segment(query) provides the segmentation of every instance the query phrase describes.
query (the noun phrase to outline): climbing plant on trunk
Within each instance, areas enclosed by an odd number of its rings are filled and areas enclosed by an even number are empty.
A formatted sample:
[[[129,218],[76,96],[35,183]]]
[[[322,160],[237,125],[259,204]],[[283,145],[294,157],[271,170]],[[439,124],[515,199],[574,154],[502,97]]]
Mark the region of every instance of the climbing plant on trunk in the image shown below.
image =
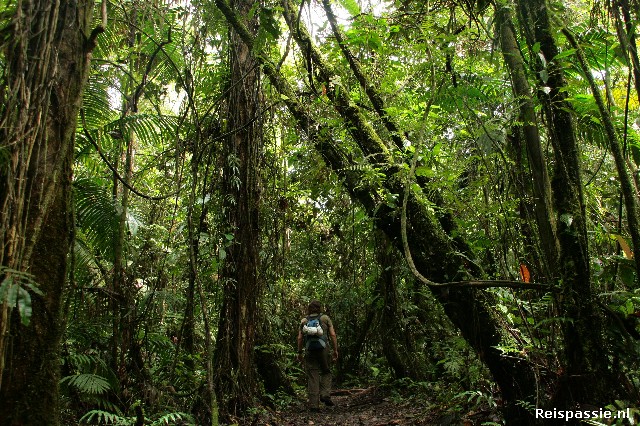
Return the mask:
[[[2,286],[0,322],[0,365],[2,369],[2,381],[0,385],[0,421],[7,425],[37,424],[58,425],[59,346],[62,329],[60,303],[66,277],[66,267],[73,229],[70,205],[71,173],[75,125],[84,86],[87,80],[90,54],[100,29],[90,30],[93,1],[60,1],[34,0],[21,2],[14,11],[10,36],[2,47],[5,66],[0,94],[1,101],[2,162],[0,172],[0,203],[3,211],[0,235],[1,248],[0,253]],[[25,284],[40,290],[27,292]],[[30,315],[30,324],[25,320]]]
[[[223,285],[223,299],[220,313],[214,358],[216,374],[216,392],[220,406],[225,413],[233,414],[241,412],[251,404],[257,388],[254,360],[254,345],[258,330],[257,323],[259,316],[257,309],[262,286],[259,270],[260,226],[259,222],[260,190],[259,173],[262,147],[260,79],[259,67],[248,46],[242,41],[234,27],[230,29],[229,76],[229,90],[226,102],[227,116],[226,137],[223,150],[223,180],[222,184],[223,214],[225,237],[230,243],[226,249],[220,279]],[[236,0],[233,4],[234,9],[246,16],[255,4],[252,0]],[[257,21],[253,19],[250,24],[252,31],[256,30]]]

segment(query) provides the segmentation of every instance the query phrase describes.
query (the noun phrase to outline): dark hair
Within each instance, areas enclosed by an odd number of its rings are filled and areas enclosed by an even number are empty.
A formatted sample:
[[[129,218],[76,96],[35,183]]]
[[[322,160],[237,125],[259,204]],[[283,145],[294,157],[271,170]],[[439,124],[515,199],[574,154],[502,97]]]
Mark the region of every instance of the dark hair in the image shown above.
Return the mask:
[[[322,307],[322,305],[320,301],[316,300],[312,300],[309,304],[307,309],[307,313],[310,315],[313,314],[317,314],[321,313]]]

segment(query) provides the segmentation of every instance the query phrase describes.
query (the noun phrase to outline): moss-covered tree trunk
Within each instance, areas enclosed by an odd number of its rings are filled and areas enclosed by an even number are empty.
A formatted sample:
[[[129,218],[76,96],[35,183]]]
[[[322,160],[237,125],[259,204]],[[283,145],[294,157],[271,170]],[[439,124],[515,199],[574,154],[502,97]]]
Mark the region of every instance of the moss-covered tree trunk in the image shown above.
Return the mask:
[[[70,197],[74,130],[88,71],[89,57],[93,42],[89,30],[93,1],[67,1],[31,0],[17,3],[22,7],[15,14],[10,42],[3,47],[6,61],[6,70],[1,90],[2,149],[8,156],[0,172],[0,201],[2,206],[1,251],[2,267],[29,273],[42,292],[42,296],[32,293],[33,310],[29,326],[23,325],[17,310],[3,303],[0,321],[0,358],[3,362],[2,379],[0,386],[0,423],[4,425],[59,425],[58,386],[60,375],[59,345],[63,327],[60,303],[66,276],[67,255],[71,245],[72,227]],[[2,269],[2,280],[17,277],[8,270]]]
[[[412,329],[404,323],[404,317],[398,296],[397,280],[400,275],[397,252],[386,235],[378,231],[377,238],[376,256],[380,271],[376,288],[376,296],[382,299],[378,334],[381,339],[382,349],[386,359],[394,373],[396,378],[410,378],[417,381],[424,380],[426,369],[422,361],[424,359],[419,355],[415,355],[416,347],[412,334]]]
[[[547,170],[546,160],[543,152],[535,109],[530,86],[528,81],[524,62],[516,38],[512,20],[511,9],[506,5],[499,4],[496,13],[496,21],[502,53],[511,78],[511,84],[514,96],[519,102],[519,119],[521,123],[518,129],[525,148],[527,163],[521,163],[522,176],[527,180],[521,184],[528,193],[521,196],[531,195],[530,209],[533,211],[538,231],[543,261],[542,268],[547,280],[552,279],[557,273],[558,243],[555,233],[555,220],[553,212],[550,182]]]

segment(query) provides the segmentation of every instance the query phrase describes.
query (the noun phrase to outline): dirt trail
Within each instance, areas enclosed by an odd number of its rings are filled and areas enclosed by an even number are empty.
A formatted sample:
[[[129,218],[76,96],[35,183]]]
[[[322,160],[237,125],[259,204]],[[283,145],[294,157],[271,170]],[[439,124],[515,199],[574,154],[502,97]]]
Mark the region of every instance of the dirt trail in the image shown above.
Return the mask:
[[[320,413],[312,412],[302,404],[287,409],[283,411],[272,412],[253,421],[252,425],[287,426],[378,426],[405,425],[478,425],[487,420],[487,413],[469,413],[461,418],[445,413],[437,409],[429,409],[426,403],[418,404],[407,402],[395,402],[375,388],[363,389],[337,390],[332,392],[332,399],[336,405],[332,407],[322,407]]]

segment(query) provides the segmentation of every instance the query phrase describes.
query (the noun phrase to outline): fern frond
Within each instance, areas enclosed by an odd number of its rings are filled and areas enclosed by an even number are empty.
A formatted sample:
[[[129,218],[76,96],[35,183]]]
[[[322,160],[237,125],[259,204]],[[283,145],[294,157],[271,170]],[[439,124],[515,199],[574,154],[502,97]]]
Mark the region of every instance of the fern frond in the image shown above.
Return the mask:
[[[122,417],[116,414],[100,410],[91,410],[84,415],[80,420],[80,424],[101,424],[124,425],[129,425],[133,424],[133,419]]]
[[[174,117],[166,115],[144,114],[135,114],[126,116],[111,122],[104,126],[104,131],[111,132],[123,131],[125,133],[135,133],[142,145],[152,145],[161,146],[168,135],[174,135],[178,120]]]
[[[69,386],[75,387],[78,392],[86,394],[97,395],[104,393],[111,389],[109,382],[104,377],[94,374],[80,374],[64,377],[61,381],[61,383],[67,382]]]
[[[107,192],[106,188],[97,181],[89,179],[79,179],[74,182],[74,193],[78,227],[82,230],[82,235],[84,235],[89,245],[106,257],[110,256],[113,246],[113,239],[117,230],[119,217],[117,212],[116,205]]]
[[[183,425],[195,425],[193,418],[189,415],[185,413],[179,412],[175,412],[173,413],[169,413],[164,415],[151,423],[152,426],[169,425],[174,425],[179,424],[178,422]]]

